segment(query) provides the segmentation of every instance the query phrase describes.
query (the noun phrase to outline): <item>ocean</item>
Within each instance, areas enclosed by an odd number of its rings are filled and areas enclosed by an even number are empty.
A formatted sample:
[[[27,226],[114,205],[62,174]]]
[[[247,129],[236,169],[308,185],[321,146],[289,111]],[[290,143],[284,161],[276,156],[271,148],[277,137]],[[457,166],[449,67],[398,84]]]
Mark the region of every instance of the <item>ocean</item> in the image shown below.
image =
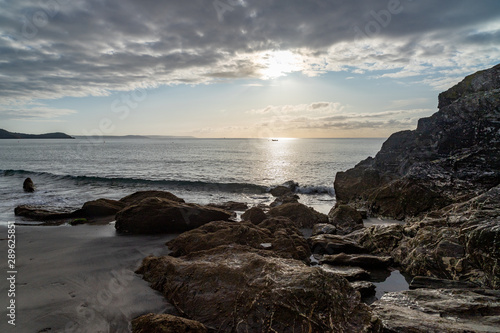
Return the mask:
[[[162,190],[169,191],[189,202],[204,204],[222,202],[231,200],[245,202],[251,205],[271,203],[274,199],[268,192],[270,188],[290,180],[299,183],[297,191],[301,202],[325,213],[335,204],[333,184],[336,172],[347,170],[369,156],[374,156],[380,149],[384,139],[281,139],[274,141],[267,139],[216,139],[164,138],[115,138],[93,139],[83,138],[60,140],[0,140],[0,222],[15,221],[14,208],[21,204],[57,207],[80,208],[84,202],[101,198],[118,199],[139,190]],[[34,193],[25,193],[22,189],[23,180],[29,176],[38,190]]]

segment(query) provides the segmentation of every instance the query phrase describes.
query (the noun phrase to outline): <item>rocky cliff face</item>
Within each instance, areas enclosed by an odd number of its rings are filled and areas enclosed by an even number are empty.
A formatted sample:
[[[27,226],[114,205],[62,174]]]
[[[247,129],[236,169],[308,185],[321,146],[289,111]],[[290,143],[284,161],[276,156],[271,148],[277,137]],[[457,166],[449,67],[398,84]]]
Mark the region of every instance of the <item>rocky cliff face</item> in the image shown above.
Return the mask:
[[[371,214],[401,219],[443,207],[449,204],[468,200],[500,184],[500,64],[493,68],[470,75],[457,85],[439,95],[439,111],[430,117],[419,119],[417,130],[394,133],[385,143],[375,158],[368,158],[346,172],[337,173],[334,185],[338,201],[367,207]]]

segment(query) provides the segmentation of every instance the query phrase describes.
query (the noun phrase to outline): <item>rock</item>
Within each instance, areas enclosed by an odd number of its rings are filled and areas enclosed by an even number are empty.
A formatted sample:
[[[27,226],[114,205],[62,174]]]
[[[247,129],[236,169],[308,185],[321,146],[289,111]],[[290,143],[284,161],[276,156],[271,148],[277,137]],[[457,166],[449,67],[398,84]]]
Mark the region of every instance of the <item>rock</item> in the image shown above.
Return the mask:
[[[347,171],[337,173],[334,185],[338,202],[366,207],[371,215],[384,216],[401,219],[440,209],[452,203],[463,202],[480,194],[500,184],[500,114],[497,109],[500,104],[500,79],[500,64],[490,69],[473,74],[439,96],[439,111],[430,117],[420,119],[416,130],[395,133],[385,142],[375,158],[369,158]]]
[[[363,298],[367,298],[372,296],[375,295],[376,291],[376,287],[372,282],[366,281],[356,281],[351,283],[352,288],[360,293],[361,297]]]
[[[315,236],[323,234],[332,234],[332,235],[336,234],[336,230],[337,230],[335,226],[331,224],[327,223],[328,224],[322,223],[324,224],[315,224],[313,227],[312,232],[312,236]]]
[[[146,257],[137,273],[143,275],[144,279],[150,282],[153,288],[159,291],[186,316],[200,322],[216,331],[232,332],[375,332],[380,323],[373,319],[366,305],[360,303],[359,296],[355,293],[346,280],[316,267],[310,267],[297,260],[278,258],[268,255],[272,253],[239,246],[223,246],[207,251],[199,252],[182,258],[166,257]]]
[[[220,204],[208,204],[208,206],[223,209],[229,211],[244,211],[248,209],[248,205],[245,203],[232,201],[228,201]]]
[[[83,216],[92,217],[113,216],[127,205],[123,202],[107,199],[97,199],[99,200],[90,201],[85,203],[79,213]]]
[[[392,257],[370,255],[368,254],[350,254],[340,253],[342,254],[330,255],[325,255],[321,261],[322,263],[326,263],[331,265],[348,266],[358,266],[364,268],[384,268],[389,267],[392,263]]]
[[[339,266],[334,266],[326,264],[319,266],[324,270],[328,272],[333,273],[342,277],[346,279],[351,282],[353,281],[370,280],[370,273],[367,271],[359,267]]]
[[[331,209],[328,215],[331,224],[335,225],[337,229],[337,234],[345,235],[359,229],[363,228],[363,220],[361,214],[355,209],[349,206],[345,205],[339,205]]]
[[[265,213],[261,208],[257,207],[253,207],[251,208],[241,215],[241,219],[244,221],[249,221],[254,224],[258,224],[265,220],[268,217]]]
[[[397,247],[399,243],[404,236],[404,228],[400,225],[374,225],[368,228],[365,228],[349,235],[347,237],[358,243],[369,252],[373,254],[390,255],[393,249]]]
[[[132,320],[132,333],[137,333],[207,333],[208,329],[202,324],[196,321],[191,320],[167,314],[149,314],[138,317]]]
[[[212,221],[227,220],[231,217],[232,213],[216,208],[184,203],[156,197],[149,197],[141,201],[137,204],[130,206],[120,211],[116,216],[116,221],[115,228],[119,231],[127,233],[141,234],[160,233],[171,233],[187,231],[201,226]]]
[[[349,253],[353,254],[366,253],[366,249],[360,246],[355,242],[345,237],[340,236],[336,235],[324,234],[320,234],[322,235],[312,236],[308,240],[311,250],[314,254],[330,254]]]
[[[280,196],[273,201],[270,205],[270,207],[275,207],[279,206],[283,204],[290,203],[298,203],[298,201],[300,198],[298,195],[290,193],[291,194],[288,194]]]
[[[119,200],[127,206],[139,203],[141,201],[144,199],[153,197],[166,199],[177,202],[183,203],[186,202],[182,199],[169,192],[163,191],[138,191]]]
[[[373,312],[382,320],[384,332],[405,333],[409,332],[416,333],[430,333],[453,332],[471,333],[480,332],[500,332],[500,297],[486,293],[482,295],[469,290],[445,289],[435,290],[426,289],[387,293],[372,305]]]
[[[85,218],[79,218],[72,220],[69,224],[73,226],[83,224],[88,223],[88,220]]]
[[[298,228],[312,228],[314,224],[323,223],[328,223],[328,217],[324,214],[318,212],[311,208],[299,203],[287,203],[273,208],[269,210],[268,215],[273,217],[280,216],[286,217],[293,221]]]
[[[297,259],[309,263],[309,259],[311,255],[307,242],[301,234],[299,230],[294,227],[292,222],[288,220],[275,218],[266,220],[257,226],[249,222],[235,222],[217,221],[206,224],[196,229],[183,233],[176,238],[168,242],[167,245],[172,252],[171,255],[177,257],[200,251],[207,250],[223,245],[229,245],[233,244],[244,245],[257,249],[265,249],[271,251],[280,257]]]
[[[275,196],[276,197],[280,197],[293,194],[292,190],[289,187],[283,186],[280,185],[270,190],[271,195]]]
[[[14,212],[16,216],[22,216],[31,219],[39,221],[58,220],[65,219],[73,217],[77,217],[73,211],[67,209],[63,209],[55,210],[47,209],[36,206],[20,205],[15,208]]]
[[[477,288],[478,285],[465,281],[448,280],[444,279],[439,279],[431,277],[421,276],[417,276],[412,279],[409,288],[412,289],[426,288],[437,289],[460,289]]]
[[[23,190],[26,192],[33,192],[35,191],[35,187],[33,181],[32,182],[31,178],[26,178],[23,183]]]

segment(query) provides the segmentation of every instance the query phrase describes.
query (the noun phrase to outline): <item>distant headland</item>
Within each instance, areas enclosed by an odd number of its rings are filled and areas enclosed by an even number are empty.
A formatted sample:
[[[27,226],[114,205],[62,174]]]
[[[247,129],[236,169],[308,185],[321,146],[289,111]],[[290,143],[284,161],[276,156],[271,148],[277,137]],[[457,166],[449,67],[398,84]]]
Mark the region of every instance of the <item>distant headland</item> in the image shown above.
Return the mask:
[[[7,131],[3,129],[0,129],[0,139],[73,139],[75,138],[64,133],[58,132],[53,133],[39,134],[40,135],[33,134],[15,133]]]

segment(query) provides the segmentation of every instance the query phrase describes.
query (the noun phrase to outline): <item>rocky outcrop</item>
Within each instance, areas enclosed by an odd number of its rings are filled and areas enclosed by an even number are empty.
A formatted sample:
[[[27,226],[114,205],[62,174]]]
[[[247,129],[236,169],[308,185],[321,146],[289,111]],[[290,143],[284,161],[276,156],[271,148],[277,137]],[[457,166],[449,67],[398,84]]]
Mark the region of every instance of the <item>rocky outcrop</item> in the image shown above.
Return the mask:
[[[348,235],[346,237],[354,241],[371,253],[383,255],[391,255],[391,253],[398,245],[404,236],[404,229],[402,225],[373,225],[373,226],[359,230]]]
[[[367,253],[367,250],[361,246],[357,243],[345,237],[340,236],[336,235],[324,234],[320,234],[322,235],[313,236],[308,239],[308,242],[313,253],[322,255],[325,254],[334,254],[347,253],[352,254]]]
[[[498,292],[490,291],[475,292],[469,290],[445,289],[433,290],[428,288],[394,293],[388,293],[372,305],[374,313],[381,319],[384,327],[384,332],[399,333],[430,333],[453,332],[469,333],[490,332],[500,332],[500,296]]]
[[[136,192],[121,199],[120,198],[120,202],[124,203],[127,207],[131,205],[136,204],[145,199],[154,197],[158,198],[167,199],[171,201],[183,203],[185,202],[184,200],[167,191],[158,191],[152,190],[150,191],[142,191]]]
[[[228,201],[227,202],[216,204],[212,203],[207,205],[208,206],[226,210],[229,211],[244,211],[248,209],[248,204],[242,202]]]
[[[235,222],[217,221],[206,224],[196,229],[183,233],[173,240],[169,241],[167,245],[172,252],[171,256],[182,256],[199,251],[208,250],[223,245],[245,245],[257,249],[264,249],[267,251],[271,251],[280,257],[297,259],[308,263],[311,255],[307,242],[298,229],[294,227],[293,223],[285,218],[275,218],[266,220],[257,226],[248,222]]]
[[[77,215],[89,217],[113,216],[127,205],[120,201],[113,200],[107,199],[98,199],[96,200],[87,202],[83,205],[82,209],[78,211]]]
[[[260,223],[265,220],[267,216],[263,210],[261,208],[257,207],[252,207],[246,211],[242,214],[241,219],[244,221],[249,221],[254,224],[256,225]]]
[[[417,129],[413,131],[405,131],[393,134],[385,143],[375,158],[369,158],[357,165],[354,169],[337,173],[334,185],[338,201],[367,207],[371,215],[385,216],[401,219],[444,207],[449,204],[466,200],[484,192],[500,183],[500,79],[500,64],[490,69],[469,76],[460,83],[439,96],[439,111],[430,117],[419,120]]]
[[[116,221],[115,228],[120,232],[140,234],[184,232],[201,226],[212,221],[227,220],[232,216],[232,213],[216,208],[185,203],[157,197],[149,197],[134,205],[128,207],[120,211],[116,216]]]
[[[23,190],[26,192],[33,192],[35,191],[35,187],[33,181],[32,182],[31,178],[26,178],[23,183]]]
[[[132,333],[203,333],[207,333],[208,329],[202,324],[196,321],[191,320],[167,314],[147,314],[134,319],[132,322]]]
[[[355,231],[363,228],[363,220],[361,214],[355,209],[347,205],[338,205],[330,210],[328,217],[330,219],[330,223],[334,225],[337,229],[337,234],[341,235],[345,235]]]
[[[74,217],[78,217],[72,210],[66,209],[59,209],[57,210],[47,209],[44,207],[25,205],[19,205],[14,210],[15,215],[25,217],[33,220],[40,221],[45,221],[60,220],[69,218]]]
[[[361,303],[358,296],[345,279],[316,267],[309,267],[300,261],[275,257],[272,253],[241,246],[222,246],[211,250],[199,252],[181,258],[167,257],[146,257],[137,272],[150,282],[153,288],[159,291],[187,317],[200,322],[216,331],[228,332],[379,332],[379,322],[373,318],[367,306]]]
[[[273,208],[269,210],[268,215],[274,217],[281,216],[286,217],[293,221],[298,228],[312,228],[314,224],[323,223],[328,223],[328,219],[327,215],[318,212],[311,208],[299,203],[288,203]]]
[[[298,203],[300,198],[298,195],[290,193],[282,196],[277,197],[269,206],[271,207],[275,207],[288,203]]]

